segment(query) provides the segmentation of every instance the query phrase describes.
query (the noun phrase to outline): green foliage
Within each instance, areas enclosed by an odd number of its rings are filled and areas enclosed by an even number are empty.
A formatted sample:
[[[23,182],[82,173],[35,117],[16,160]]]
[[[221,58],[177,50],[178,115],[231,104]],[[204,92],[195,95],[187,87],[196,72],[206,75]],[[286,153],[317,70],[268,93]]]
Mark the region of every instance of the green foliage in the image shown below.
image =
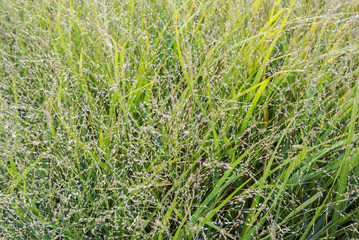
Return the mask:
[[[359,1],[281,0],[218,0],[196,1],[160,0],[147,1],[81,0],[0,0],[0,237],[6,239],[347,239],[357,237],[359,220],[358,189],[359,157],[358,104],[359,98],[358,19]]]

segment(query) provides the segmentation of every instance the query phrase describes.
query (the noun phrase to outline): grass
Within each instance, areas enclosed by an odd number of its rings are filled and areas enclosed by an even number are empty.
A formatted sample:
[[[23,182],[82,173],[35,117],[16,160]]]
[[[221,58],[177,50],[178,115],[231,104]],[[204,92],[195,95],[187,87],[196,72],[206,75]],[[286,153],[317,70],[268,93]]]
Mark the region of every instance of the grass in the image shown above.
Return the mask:
[[[0,238],[5,239],[353,239],[357,237],[359,224],[358,184],[359,162],[359,126],[358,122],[359,74],[358,1],[280,0],[136,1],[60,0],[56,1],[0,0]]]

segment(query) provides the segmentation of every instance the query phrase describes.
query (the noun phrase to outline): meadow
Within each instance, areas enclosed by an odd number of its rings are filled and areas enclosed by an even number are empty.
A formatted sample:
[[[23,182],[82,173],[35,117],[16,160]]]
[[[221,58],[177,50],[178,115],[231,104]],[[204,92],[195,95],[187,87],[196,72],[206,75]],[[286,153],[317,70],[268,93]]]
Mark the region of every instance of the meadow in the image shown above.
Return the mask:
[[[0,0],[0,239],[295,239],[357,239],[359,231],[359,123],[358,119],[359,81],[359,0],[95,0]]]

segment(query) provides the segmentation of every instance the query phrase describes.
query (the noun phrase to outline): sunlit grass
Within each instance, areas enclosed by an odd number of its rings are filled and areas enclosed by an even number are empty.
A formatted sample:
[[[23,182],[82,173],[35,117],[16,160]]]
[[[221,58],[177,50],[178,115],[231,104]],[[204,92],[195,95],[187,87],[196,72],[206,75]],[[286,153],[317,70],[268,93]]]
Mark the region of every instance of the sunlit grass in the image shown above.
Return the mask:
[[[356,239],[358,231],[359,217],[358,192],[359,157],[358,104],[359,98],[358,1],[278,0],[141,1],[90,0],[86,1],[67,0],[61,1],[0,0],[0,237],[6,239],[321,239]]]

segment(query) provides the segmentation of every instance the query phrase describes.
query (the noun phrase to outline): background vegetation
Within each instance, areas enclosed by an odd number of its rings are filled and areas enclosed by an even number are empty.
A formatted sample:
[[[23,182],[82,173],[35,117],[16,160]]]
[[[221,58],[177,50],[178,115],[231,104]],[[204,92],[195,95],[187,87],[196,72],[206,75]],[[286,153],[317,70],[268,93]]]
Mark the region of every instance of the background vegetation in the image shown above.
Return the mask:
[[[359,71],[358,45],[359,41],[359,2],[352,0],[192,0],[117,1],[113,0],[0,0],[0,237],[4,239],[327,239],[356,239],[359,224],[358,185],[359,163],[359,133],[358,129]]]

